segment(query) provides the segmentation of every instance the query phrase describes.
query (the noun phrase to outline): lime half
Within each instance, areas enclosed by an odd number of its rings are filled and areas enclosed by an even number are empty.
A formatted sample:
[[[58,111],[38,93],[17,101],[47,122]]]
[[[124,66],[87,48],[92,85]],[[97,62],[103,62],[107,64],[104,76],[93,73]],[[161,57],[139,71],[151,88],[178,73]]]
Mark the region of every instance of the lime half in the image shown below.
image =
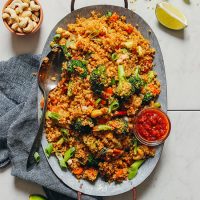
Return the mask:
[[[179,10],[171,4],[167,2],[162,2],[157,4],[155,12],[157,18],[160,23],[166,27],[175,30],[180,30],[185,28],[186,26],[187,28],[187,20],[184,14]]]

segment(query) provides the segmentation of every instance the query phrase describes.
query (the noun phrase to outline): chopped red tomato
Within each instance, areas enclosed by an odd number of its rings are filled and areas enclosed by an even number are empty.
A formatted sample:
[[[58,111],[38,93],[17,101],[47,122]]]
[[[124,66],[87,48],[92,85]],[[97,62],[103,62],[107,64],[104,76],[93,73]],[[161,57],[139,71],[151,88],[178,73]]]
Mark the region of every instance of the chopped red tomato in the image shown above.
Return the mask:
[[[98,118],[98,124],[106,124],[108,120],[104,118],[100,118],[99,120]]]
[[[103,105],[105,105],[107,102],[108,101],[102,100],[101,100],[100,104]]]
[[[111,22],[116,22],[119,18],[119,14],[118,16],[115,12],[109,19]]]
[[[57,99],[54,99],[51,101],[52,105],[57,105],[58,101]]]
[[[129,26],[125,31],[129,34],[131,34],[133,32],[133,28]]]
[[[127,111],[116,111],[114,114],[114,116],[122,116],[127,115]]]
[[[114,48],[117,50],[121,48],[121,47],[122,46],[118,45]]]
[[[113,149],[113,153],[117,155],[119,155],[123,153],[123,150],[117,149]]]
[[[105,36],[105,32],[100,32],[99,35],[100,37]]]

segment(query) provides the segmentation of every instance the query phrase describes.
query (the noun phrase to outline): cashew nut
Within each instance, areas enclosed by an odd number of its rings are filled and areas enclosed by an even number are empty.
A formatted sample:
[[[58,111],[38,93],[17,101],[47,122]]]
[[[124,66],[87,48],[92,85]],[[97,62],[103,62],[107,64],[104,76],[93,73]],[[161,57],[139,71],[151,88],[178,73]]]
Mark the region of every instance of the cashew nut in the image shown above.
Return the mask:
[[[10,8],[15,9],[17,7],[18,7],[22,10],[24,10],[24,9],[29,7],[29,4],[28,3],[24,3],[20,0],[14,0],[9,6]]]
[[[24,11],[21,15],[21,17],[30,17],[32,14],[32,12],[30,11]]]
[[[31,21],[29,18],[27,27],[23,28],[23,30],[25,33],[29,33],[34,29],[34,25],[32,19]]]
[[[15,10],[15,11],[17,15],[23,12],[24,11],[20,8],[22,7],[17,7]]]
[[[15,24],[12,24],[11,28],[15,31],[16,31],[18,27],[18,23],[13,23]]]
[[[36,15],[32,14],[31,19],[35,22],[39,22],[39,19]]]
[[[29,18],[27,17],[23,18],[20,18],[19,28],[20,27],[21,28],[25,28],[27,25]]]
[[[17,29],[17,32],[22,33],[23,31],[19,26]]]
[[[2,16],[3,19],[7,19],[11,16],[7,13],[3,13]]]
[[[14,20],[9,17],[9,18],[6,19],[6,21],[9,26],[13,24]]]
[[[30,0],[22,0],[22,2],[27,3],[29,4],[30,2]]]
[[[30,7],[32,11],[39,11],[40,10],[40,6],[35,4],[35,1],[30,1]]]
[[[38,17],[39,17],[40,13],[39,11],[36,11],[32,13],[34,14],[34,15]]]
[[[22,1],[20,0],[16,0],[12,1],[12,2],[8,7],[12,8],[13,10],[15,7],[16,6],[20,6],[17,4],[22,4]]]
[[[14,21],[18,21],[18,17],[15,11],[16,10],[14,10],[11,8],[6,8],[4,11],[4,13],[6,13],[10,14],[10,18],[16,20]]]
[[[37,24],[34,20],[33,22],[34,28],[38,25]]]

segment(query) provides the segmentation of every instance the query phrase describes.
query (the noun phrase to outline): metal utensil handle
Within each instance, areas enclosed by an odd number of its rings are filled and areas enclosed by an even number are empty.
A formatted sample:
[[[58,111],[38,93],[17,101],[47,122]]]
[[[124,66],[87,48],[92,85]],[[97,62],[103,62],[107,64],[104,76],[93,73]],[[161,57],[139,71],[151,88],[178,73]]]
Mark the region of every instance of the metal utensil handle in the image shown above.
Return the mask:
[[[136,188],[133,188],[132,190],[133,196],[133,200],[136,200]]]
[[[74,11],[75,0],[71,0],[71,12]],[[128,0],[124,0],[124,7],[127,8],[128,8]]]
[[[81,192],[78,191],[77,194],[77,200],[81,200]]]
[[[36,162],[34,156],[35,152],[37,152],[38,151],[41,144],[41,140],[43,132],[43,129],[45,121],[45,115],[47,107],[47,98],[48,100],[46,93],[44,93],[44,106],[42,115],[39,128],[36,136],[34,140],[33,144],[31,148],[27,162],[27,169],[28,171],[32,169],[34,166]]]

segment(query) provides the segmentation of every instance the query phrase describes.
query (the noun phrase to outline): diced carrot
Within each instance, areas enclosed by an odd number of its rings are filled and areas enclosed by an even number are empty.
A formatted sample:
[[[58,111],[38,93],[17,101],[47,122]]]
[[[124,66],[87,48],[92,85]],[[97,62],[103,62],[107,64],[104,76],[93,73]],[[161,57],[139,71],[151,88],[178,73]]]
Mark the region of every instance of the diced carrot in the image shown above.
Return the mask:
[[[123,153],[123,150],[117,149],[113,149],[113,153],[118,155]]]
[[[112,95],[113,93],[113,88],[111,87],[109,87],[105,89],[105,92],[108,94]]]
[[[156,96],[157,95],[160,93],[160,90],[158,89],[154,89],[153,92]]]
[[[160,90],[156,88],[155,87],[153,84],[150,84],[149,86],[151,90],[152,93],[156,95],[158,95],[160,92]]]
[[[118,169],[120,170],[117,170],[115,174],[117,176],[115,177],[120,177],[123,173],[123,169]]]
[[[108,19],[112,22],[116,22],[119,18],[119,16],[115,13]]]
[[[80,168],[77,168],[73,170],[72,171],[73,174],[78,175],[82,174],[83,172],[83,168],[79,167]]]
[[[44,99],[43,96],[40,102],[40,108],[43,109],[44,107]]]
[[[103,105],[105,105],[107,102],[108,101],[102,100],[101,100],[100,104]]]
[[[74,60],[78,60],[79,59],[78,56],[74,56],[73,58]]]

